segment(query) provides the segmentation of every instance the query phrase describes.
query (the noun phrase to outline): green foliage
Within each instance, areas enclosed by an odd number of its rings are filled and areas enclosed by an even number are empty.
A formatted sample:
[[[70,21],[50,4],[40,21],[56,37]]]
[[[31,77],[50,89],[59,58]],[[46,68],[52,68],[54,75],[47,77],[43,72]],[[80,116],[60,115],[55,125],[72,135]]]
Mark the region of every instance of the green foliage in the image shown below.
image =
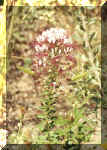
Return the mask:
[[[30,75],[34,75],[34,72],[29,68],[25,66],[23,67],[17,66],[17,68],[21,71]]]

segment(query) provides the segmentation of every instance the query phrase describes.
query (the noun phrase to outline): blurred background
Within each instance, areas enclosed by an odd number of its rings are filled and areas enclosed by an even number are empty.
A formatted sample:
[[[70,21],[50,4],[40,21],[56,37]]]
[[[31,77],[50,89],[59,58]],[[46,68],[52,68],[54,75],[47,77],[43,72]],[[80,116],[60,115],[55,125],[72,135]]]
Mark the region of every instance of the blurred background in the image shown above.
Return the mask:
[[[57,16],[55,10],[47,10],[50,8],[41,9],[43,10],[37,11],[40,13],[36,15],[34,15],[35,10],[26,8],[25,6],[25,9],[17,9],[13,11],[13,8],[9,7],[7,9],[7,38],[7,46],[11,48],[9,48],[10,55],[21,56],[28,56],[29,54],[25,52],[27,52],[29,48],[28,47],[28,41],[31,41],[38,31],[49,25],[49,27],[53,26],[57,26],[66,28],[72,35],[73,29],[77,28],[75,30],[76,34],[74,34],[78,37],[72,37],[75,39],[79,38],[78,42],[84,45],[83,35],[84,31],[79,31],[81,30],[85,30],[81,28],[78,22],[79,21],[78,14],[78,7],[70,8],[69,8],[67,12],[63,8],[62,10],[58,10],[59,12]],[[82,6],[99,6],[103,5],[105,1],[93,1],[85,0],[87,1],[81,0],[73,0],[75,1],[67,0],[59,0],[55,1],[49,0],[45,1],[39,0],[38,1],[28,0],[20,1],[22,0],[7,0],[7,3],[5,0],[3,6],[0,6],[0,38],[0,51],[0,131],[1,145],[6,143],[6,134],[5,130],[6,110],[5,100],[6,86],[5,80],[6,70],[6,5],[11,6],[21,6],[19,5],[28,6],[45,6],[49,5],[54,6],[66,5],[71,6],[77,5]],[[103,121],[105,125],[106,123],[106,110],[107,106],[106,95],[106,89],[107,83],[105,82],[106,76],[105,72],[106,68],[106,50],[104,50],[103,57],[104,65],[103,70],[104,76],[103,80],[104,86],[103,90],[104,98],[103,104],[104,110],[104,114]],[[22,73],[18,73],[16,67],[13,62],[17,60],[15,60],[11,59],[11,64],[10,71],[11,74],[11,70],[14,78],[10,79],[9,80],[10,83],[16,81],[15,77],[16,78],[22,77]],[[100,10],[98,9],[93,9],[96,7],[90,7],[86,10],[90,13],[88,15],[92,18],[100,17]],[[94,35],[93,30],[95,30],[97,25],[100,26],[100,21],[102,20],[98,19],[95,19],[99,22],[94,21],[94,19],[91,19],[93,23],[89,23],[91,24],[95,23],[90,31],[93,33],[92,36]],[[93,43],[98,41],[99,44],[100,42],[100,32],[99,27],[98,28],[98,32],[96,36],[97,40],[93,41]],[[19,109],[19,117],[23,112],[25,108],[21,107]],[[105,31],[106,21],[106,19],[104,19],[104,26],[103,24],[104,30],[102,31]],[[23,64],[23,61],[17,61],[18,64]],[[72,15],[75,20],[75,22],[71,19],[70,19]],[[32,25],[33,21],[35,23],[36,27],[36,28]],[[41,16],[41,20],[37,21],[39,16],[40,18]],[[104,133],[104,139],[106,135],[106,132],[102,132]],[[75,14],[77,10],[77,16],[73,15]],[[103,131],[107,130],[105,126]],[[20,13],[19,13],[21,10],[22,14],[22,17]],[[72,9],[75,12],[71,13]],[[106,39],[106,33],[103,34],[105,34],[105,38],[103,39]],[[70,26],[72,22],[72,29]],[[100,55],[99,52],[96,54]],[[3,1],[0,2],[3,4]],[[64,22],[62,23],[63,18]],[[75,24],[76,24],[78,26],[76,27]],[[13,72],[11,69],[12,69],[13,66]],[[44,14],[43,16],[43,12],[45,12]],[[59,16],[61,16],[62,20]],[[17,22],[21,21],[21,23]],[[40,28],[38,27],[40,24]],[[15,49],[14,51],[14,47],[15,45]],[[10,98],[11,100],[11,96],[10,94]],[[13,107],[15,106],[13,103]],[[11,109],[11,111],[15,112]],[[103,49],[106,49],[106,45],[105,48]],[[14,17],[17,16],[17,18]],[[35,8],[38,9],[40,8]],[[27,16],[26,14],[27,11]],[[106,14],[105,12],[104,15]],[[15,34],[16,31],[16,36]],[[27,36],[26,34],[27,31]],[[20,47],[21,44],[21,49]],[[14,122],[13,125],[14,127]],[[17,131],[17,126],[16,129]],[[22,141],[23,143],[23,138]]]

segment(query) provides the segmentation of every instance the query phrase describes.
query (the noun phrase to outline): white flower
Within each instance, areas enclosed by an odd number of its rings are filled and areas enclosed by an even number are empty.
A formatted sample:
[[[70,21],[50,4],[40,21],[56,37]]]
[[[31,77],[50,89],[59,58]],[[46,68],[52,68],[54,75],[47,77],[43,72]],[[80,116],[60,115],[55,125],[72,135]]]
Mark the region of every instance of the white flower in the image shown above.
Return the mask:
[[[35,48],[38,53],[40,49],[40,46],[38,45],[36,45]]]
[[[58,28],[52,28],[48,30],[42,32],[42,36],[41,34],[37,39],[38,42],[46,41],[44,40],[47,38],[49,43],[52,43],[50,42],[55,43],[55,41],[60,39],[64,39],[65,43],[71,42],[71,40],[67,38],[67,33],[64,29],[60,28],[62,29]]]
[[[55,55],[55,54],[59,54],[60,55],[61,53],[65,53],[65,54],[69,52],[71,52],[72,49],[74,49],[69,46],[72,42],[72,39],[68,37],[68,35],[67,31],[61,28],[50,28],[50,29],[43,31],[41,35],[40,35],[36,38],[35,47],[35,53],[41,52],[39,53],[43,54],[41,53],[45,51],[48,53],[50,53],[52,59]],[[47,57],[44,57],[44,56],[41,58],[38,57],[38,55],[35,55],[35,58],[34,58],[37,62],[38,67],[42,65],[45,66],[46,66]],[[54,45],[54,48],[49,48],[52,47],[53,47]],[[68,43],[68,47],[67,45]]]
[[[67,52],[69,52],[69,48],[67,46],[66,51]]]
[[[73,49],[74,48],[69,48],[70,53]]]
[[[64,47],[64,51],[66,54],[66,49]]]
[[[71,40],[66,38],[64,38],[64,44],[71,43]]]
[[[43,66],[46,67],[46,63],[43,63]]]
[[[59,54],[61,54],[61,49],[59,49]]]
[[[52,52],[52,56],[54,56],[54,49],[52,47],[51,52]]]
[[[51,43],[55,43],[56,39],[54,37],[50,37],[49,39],[48,37],[48,42]]]
[[[38,64],[41,65],[42,64],[42,60],[40,58]]]
[[[43,57],[43,61],[46,62],[46,57]]]
[[[37,45],[36,44],[35,48],[38,53],[39,51],[43,52],[44,50],[48,50],[48,46],[46,46],[46,44],[41,45],[43,46]]]
[[[37,37],[37,41],[40,42],[44,41],[45,40],[44,36],[41,36],[41,35]]]
[[[43,51],[48,49],[49,48],[45,45],[47,44],[43,44],[40,48],[40,51]]]

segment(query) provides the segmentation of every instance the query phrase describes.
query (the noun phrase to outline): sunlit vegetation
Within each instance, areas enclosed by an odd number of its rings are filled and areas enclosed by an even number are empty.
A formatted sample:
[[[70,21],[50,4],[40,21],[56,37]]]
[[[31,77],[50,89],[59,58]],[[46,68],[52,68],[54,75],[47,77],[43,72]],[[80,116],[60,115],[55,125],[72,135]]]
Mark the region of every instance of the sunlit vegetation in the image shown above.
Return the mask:
[[[8,129],[9,133],[8,138],[8,143],[21,144],[19,143],[44,144],[78,144],[92,142],[95,132],[97,132],[98,136],[96,141],[92,143],[100,143],[100,137],[101,129],[100,123],[101,92],[101,49],[101,29],[100,31],[101,23],[100,8],[80,7],[29,7],[19,7],[11,8],[11,7],[7,9],[8,13],[7,18],[8,22],[7,26],[8,38],[9,42],[8,49],[8,71],[7,75],[8,79],[7,83],[8,89],[7,113]],[[97,27],[96,31],[93,29]],[[13,127],[15,123],[15,129]],[[33,130],[30,130],[32,126]]]

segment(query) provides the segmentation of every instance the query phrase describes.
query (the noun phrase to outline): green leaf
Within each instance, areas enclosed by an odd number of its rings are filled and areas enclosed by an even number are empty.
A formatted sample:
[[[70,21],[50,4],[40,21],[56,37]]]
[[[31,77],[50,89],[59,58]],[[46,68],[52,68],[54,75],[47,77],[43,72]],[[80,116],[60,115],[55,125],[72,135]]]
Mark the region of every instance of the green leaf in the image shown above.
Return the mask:
[[[41,119],[45,119],[46,117],[46,115],[42,114],[38,115],[37,114],[37,118]]]
[[[87,6],[87,9],[91,10],[96,8],[96,6]]]
[[[39,136],[39,141],[43,142],[46,141],[47,137],[47,135],[45,135],[41,136],[43,135]]]
[[[41,131],[45,129],[44,128],[46,124],[46,123],[47,122],[43,121],[37,125],[36,124],[36,128],[40,129]]]
[[[57,135],[62,136],[64,136],[66,133],[64,129],[56,129],[56,131],[55,131]]]
[[[17,66],[17,68],[21,71],[30,75],[34,75],[35,74],[30,68]]]
[[[25,58],[24,61],[25,65],[30,65],[32,62],[31,58]]]
[[[59,118],[55,121],[56,123],[56,125],[61,126],[67,125],[69,122],[69,120],[65,119],[62,117],[57,117]]]
[[[93,39],[96,33],[97,32],[93,32],[90,36],[89,40],[90,44]]]
[[[81,109],[79,112],[78,108],[74,108],[74,117],[75,119],[73,123],[74,125],[80,122],[79,121],[79,120],[84,117],[83,116],[84,109]]]
[[[88,76],[88,72],[83,72],[82,74],[76,75],[74,78],[73,76],[71,80],[73,81],[78,80],[85,77],[87,74]]]
[[[83,26],[84,25],[80,25],[80,29],[85,32],[85,30]]]

